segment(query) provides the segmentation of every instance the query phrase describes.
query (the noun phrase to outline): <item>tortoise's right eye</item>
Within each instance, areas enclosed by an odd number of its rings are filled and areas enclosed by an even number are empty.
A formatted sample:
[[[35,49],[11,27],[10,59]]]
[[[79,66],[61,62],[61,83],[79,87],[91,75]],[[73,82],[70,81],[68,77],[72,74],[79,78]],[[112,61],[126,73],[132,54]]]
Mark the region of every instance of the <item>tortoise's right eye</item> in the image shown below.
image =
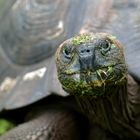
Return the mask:
[[[63,50],[63,54],[66,59],[71,59],[71,54],[72,56],[71,52],[72,54],[72,49],[69,47],[65,47]]]
[[[68,46],[65,46],[62,51],[61,58],[62,62],[67,63],[68,63],[72,60],[73,52],[73,51],[72,47]]]

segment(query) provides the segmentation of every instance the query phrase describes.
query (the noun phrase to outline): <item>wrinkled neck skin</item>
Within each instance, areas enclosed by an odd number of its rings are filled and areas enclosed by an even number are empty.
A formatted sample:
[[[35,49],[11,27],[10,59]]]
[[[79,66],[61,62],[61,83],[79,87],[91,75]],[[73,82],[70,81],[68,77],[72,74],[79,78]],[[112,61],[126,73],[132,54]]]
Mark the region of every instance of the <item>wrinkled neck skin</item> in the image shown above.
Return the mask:
[[[118,87],[112,87],[105,90],[105,92],[109,96],[105,97],[93,98],[90,95],[89,97],[85,96],[79,97],[77,96],[76,98],[81,107],[84,112],[94,123],[98,123],[100,125],[104,128],[117,135],[121,138],[134,139],[140,138],[140,108],[140,104],[138,104],[140,101],[140,96],[139,94],[139,99],[137,98],[139,91],[139,87],[136,82],[131,78],[133,77],[128,76],[128,78],[124,84]],[[139,118],[136,117],[136,115],[139,116]]]

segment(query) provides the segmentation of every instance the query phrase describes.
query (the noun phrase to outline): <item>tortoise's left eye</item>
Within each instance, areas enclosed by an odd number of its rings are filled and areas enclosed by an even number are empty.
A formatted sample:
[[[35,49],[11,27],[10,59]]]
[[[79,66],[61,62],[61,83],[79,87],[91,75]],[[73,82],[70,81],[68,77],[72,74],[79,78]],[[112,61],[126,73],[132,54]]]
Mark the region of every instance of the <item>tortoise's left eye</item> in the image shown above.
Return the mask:
[[[110,52],[111,46],[111,45],[109,41],[107,40],[102,40],[99,44],[99,45],[101,49],[101,52],[104,56],[109,50]]]

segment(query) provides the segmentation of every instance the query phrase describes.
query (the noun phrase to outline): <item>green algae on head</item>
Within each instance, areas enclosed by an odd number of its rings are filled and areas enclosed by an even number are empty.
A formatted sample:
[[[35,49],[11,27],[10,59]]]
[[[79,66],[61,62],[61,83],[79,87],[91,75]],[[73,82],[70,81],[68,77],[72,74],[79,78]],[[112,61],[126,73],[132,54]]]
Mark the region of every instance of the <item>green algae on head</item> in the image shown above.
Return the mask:
[[[92,33],[87,33],[89,34],[85,33],[87,34],[81,34],[77,35],[72,38],[71,39],[71,44],[74,45],[80,45],[80,44],[89,42],[99,37],[99,36],[103,36],[101,35],[108,37],[106,38],[110,38],[110,40],[117,40],[116,36],[110,35],[112,34],[100,33],[95,33],[95,35],[94,37]],[[115,46],[113,43],[111,47],[114,48]]]
[[[56,53],[56,63],[58,75],[58,77],[61,83],[63,88],[69,93],[71,94],[88,95],[95,97],[104,95],[106,88],[109,87],[113,86],[120,85],[126,81],[127,72],[127,68],[126,66],[122,47],[118,40],[113,36],[109,34],[105,33],[99,33],[91,34],[92,33],[88,34],[79,35],[68,40],[63,43],[58,49]]]
[[[78,35],[73,38],[72,39],[72,44],[75,45],[81,45],[79,44],[84,43],[90,41],[92,38],[92,36],[87,34],[80,34],[82,35]]]

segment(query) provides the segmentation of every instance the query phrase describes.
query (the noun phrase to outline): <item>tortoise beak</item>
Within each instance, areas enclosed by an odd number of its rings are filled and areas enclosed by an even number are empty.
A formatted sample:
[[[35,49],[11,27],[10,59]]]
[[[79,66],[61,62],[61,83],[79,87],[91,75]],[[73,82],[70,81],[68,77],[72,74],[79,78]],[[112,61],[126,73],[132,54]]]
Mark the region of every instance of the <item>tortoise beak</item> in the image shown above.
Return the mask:
[[[93,71],[95,68],[95,64],[94,66],[95,62],[95,47],[94,46],[90,47],[88,47],[85,45],[83,46],[78,48],[78,54],[79,58],[80,70],[83,71],[89,71],[89,70]]]

